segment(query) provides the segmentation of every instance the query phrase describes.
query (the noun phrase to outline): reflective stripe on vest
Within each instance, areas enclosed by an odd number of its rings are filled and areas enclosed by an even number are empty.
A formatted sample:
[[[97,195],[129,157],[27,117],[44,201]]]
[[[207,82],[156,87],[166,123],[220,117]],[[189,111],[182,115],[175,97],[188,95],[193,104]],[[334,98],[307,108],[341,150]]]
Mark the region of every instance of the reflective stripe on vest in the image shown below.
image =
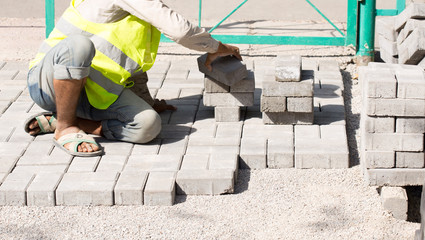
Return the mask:
[[[132,84],[128,79],[132,74],[141,71],[147,71],[153,64],[155,60],[160,37],[160,32],[155,28],[149,24],[135,17],[130,15],[117,22],[101,24],[89,22],[80,16],[74,6],[82,2],[81,0],[73,0],[70,7],[66,10],[49,37],[42,45],[36,57],[31,63],[31,67],[38,63],[51,48],[68,36],[75,34],[79,34],[88,37],[94,44],[96,48],[96,54],[93,59],[87,83],[85,89],[89,100],[92,106],[101,109],[105,109],[111,105],[117,98],[124,88]]]

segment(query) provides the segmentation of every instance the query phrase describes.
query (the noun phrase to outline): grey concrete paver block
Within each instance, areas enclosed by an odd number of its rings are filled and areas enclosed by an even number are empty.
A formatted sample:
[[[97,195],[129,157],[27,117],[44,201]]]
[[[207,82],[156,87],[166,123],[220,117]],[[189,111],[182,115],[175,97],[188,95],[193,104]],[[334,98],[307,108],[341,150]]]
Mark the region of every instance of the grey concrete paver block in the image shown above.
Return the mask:
[[[384,49],[380,49],[380,58],[386,63],[394,64],[398,64],[399,62],[399,57],[405,52],[401,51],[398,47],[398,54],[400,54],[396,57],[392,55],[393,54],[389,52]]]
[[[208,169],[210,154],[206,153],[207,154],[188,154],[184,155],[181,167],[180,169],[183,170],[205,169]]]
[[[27,142],[0,142],[0,155],[12,155],[21,156],[27,148],[28,144]]]
[[[313,79],[304,79],[299,82],[278,82],[274,80],[272,75],[267,75],[264,80],[262,84],[262,92],[263,96],[272,96],[270,97],[276,96],[299,97],[313,97]]]
[[[405,99],[425,99],[425,78],[423,69],[419,68],[415,70],[411,69],[395,70],[395,74],[397,78],[398,83],[397,90],[397,97]]]
[[[96,172],[122,172],[126,164],[128,157],[125,155],[103,155],[99,161],[98,165],[96,169]]]
[[[230,153],[239,154],[239,146],[219,146],[221,145],[213,146],[195,146],[192,145],[188,146],[186,154],[197,154],[212,153],[219,152],[226,153]]]
[[[204,93],[203,98],[203,104],[206,106],[252,106],[254,103],[254,93]]]
[[[301,71],[302,59],[300,55],[280,55],[276,57],[275,66],[275,75],[276,81],[281,82],[299,82],[301,78]]]
[[[34,178],[34,174],[20,173],[11,173],[7,175],[7,176],[0,187],[0,206],[25,206],[27,202],[26,199],[26,191],[30,184]]]
[[[424,19],[425,17],[425,4],[421,3],[413,3],[408,6],[399,14],[395,17],[394,22],[394,27],[396,31],[400,31],[400,29],[404,27],[408,19]]]
[[[49,135],[49,140],[45,141],[34,141],[30,143],[26,149],[24,156],[34,157],[35,156],[49,156],[54,147],[52,140],[50,139],[51,135],[50,137]]]
[[[214,79],[208,76],[205,76],[204,82],[205,90],[206,93],[225,93],[230,92],[230,86],[229,86]]]
[[[376,133],[372,134],[367,134],[364,136],[366,149],[369,150],[396,151],[424,151],[424,143],[423,134],[407,133]]]
[[[234,171],[230,169],[221,169],[219,170],[182,170],[177,173],[177,177],[176,181],[177,185],[177,190],[178,194],[195,195],[217,195],[229,193],[234,193]]]
[[[217,125],[216,133],[215,137],[217,138],[230,137],[235,136],[239,136],[239,138],[242,134],[242,123],[220,123],[218,124]]]
[[[335,72],[339,73],[340,72],[340,68],[338,62],[334,60],[320,60],[318,63],[318,71],[325,72],[323,71]]]
[[[238,171],[238,155],[236,154],[228,154],[216,153],[212,153],[210,156],[208,169],[215,170],[226,169],[230,169],[234,171]]]
[[[64,173],[40,173],[37,174],[27,190],[27,206],[55,206],[56,204],[55,195],[55,191],[61,180]]]
[[[399,133],[425,133],[425,118],[405,118],[399,117],[401,118],[396,118],[396,132]]]
[[[72,159],[70,155],[68,155],[64,158],[52,156],[43,155],[39,156],[35,155],[35,156],[24,155],[24,156],[20,158],[16,165],[19,166],[26,166],[24,165],[33,166],[54,165],[68,165],[71,163],[71,159]]]
[[[282,138],[268,139],[267,146],[267,164],[268,168],[290,168],[294,167],[294,142],[293,133],[287,133],[283,135],[282,134]]]
[[[100,143],[103,148],[104,153],[107,155],[117,155],[126,156],[130,155],[130,153],[132,149],[134,144],[133,143],[114,141],[107,141],[103,142],[100,142]]]
[[[344,125],[328,125],[316,126],[318,125],[307,126],[297,125],[295,128],[295,168],[349,168],[349,155],[347,143],[347,139],[345,127]]]
[[[163,139],[159,152],[159,155],[175,154],[176,155],[184,155],[186,152],[186,150],[188,142],[188,137],[181,139]]]
[[[425,164],[424,157],[424,152],[396,152],[396,156],[395,167],[398,168],[424,168]]]
[[[376,19],[376,32],[377,34],[382,36],[391,41],[396,41],[397,39],[397,33],[394,26],[395,16],[389,16],[385,17],[381,17]]]
[[[0,156],[0,173],[8,173],[12,172],[13,169],[18,161],[19,157],[20,156],[8,155],[4,155]]]
[[[70,165],[19,165],[15,167],[12,172],[14,173],[18,173],[35,174],[46,172],[51,173],[65,173],[67,170],[69,166]]]
[[[238,82],[231,86],[230,87],[230,92],[254,92],[255,90],[255,75],[253,71],[248,70],[248,72],[247,77]]]
[[[379,168],[394,168],[395,166],[395,152],[393,151],[388,151],[372,150],[370,151],[364,151],[363,155],[366,166],[368,169]]]
[[[379,35],[378,38],[380,49],[380,51],[384,50],[385,51],[392,56],[396,56],[398,55],[398,51],[397,42],[395,41],[391,41],[387,39],[382,36]]]
[[[366,104],[367,114],[370,116],[387,116],[394,117],[392,116],[401,117],[425,117],[425,100],[421,99],[399,99],[401,98],[393,99],[376,99],[368,98]]]
[[[181,155],[173,154],[164,154],[160,155],[154,155],[132,156],[130,157],[125,167],[125,171],[147,171],[151,172],[156,171],[178,171],[181,165],[182,157]]]
[[[364,79],[362,78],[367,89],[367,96],[370,98],[396,98],[397,90],[397,81],[394,74],[388,71],[383,70],[379,69],[374,70],[369,68]]]
[[[361,119],[362,123],[362,127],[364,127],[367,133],[391,133],[395,132],[396,126],[396,118],[392,117],[372,117],[365,115],[367,114],[362,114]]]
[[[420,27],[416,29],[415,29],[404,41],[401,45],[400,43],[398,50],[399,50],[399,63],[403,64],[407,64],[416,65],[424,58],[425,54],[425,43],[421,40],[424,38],[425,34],[425,27]]]
[[[372,169],[366,170],[365,179],[368,184],[372,186],[407,186],[422,185],[425,177],[425,169],[392,168],[394,169]]]
[[[199,71],[202,72],[216,80],[225,84],[229,86],[233,86],[237,82],[241,81],[243,79],[247,76],[247,69],[245,63],[244,63],[236,58],[231,56],[224,57],[220,57],[211,63],[212,71],[209,71],[204,65],[206,60],[207,54],[205,54],[197,59],[198,63]]]
[[[114,204],[114,188],[119,174],[116,172],[97,172],[93,173],[65,173],[56,191],[56,204],[63,206],[77,206],[86,205],[97,206],[101,205],[110,206]]]
[[[94,172],[96,169],[100,160],[100,157],[74,157],[67,171],[68,173],[77,172]]]
[[[382,187],[381,190],[380,195],[382,204],[384,208],[385,209],[391,213],[394,217],[394,218],[402,220],[407,220],[408,216],[408,197],[405,189],[401,187]]]
[[[265,169],[267,166],[267,139],[262,137],[245,137],[241,139],[240,154],[240,167],[246,169]]]
[[[175,197],[176,191],[176,180],[177,172],[150,172],[145,188],[144,193],[144,204],[150,206],[170,206],[174,204]]]
[[[148,172],[142,171],[135,171],[133,172],[122,172],[119,177],[114,189],[114,195],[115,205],[143,205],[144,195],[143,196],[145,186],[148,178]]]
[[[234,107],[216,106],[214,109],[215,117],[215,121],[218,122],[236,122],[240,121],[240,107],[238,106]]]
[[[313,112],[313,98],[311,97],[289,97],[286,99],[287,103],[287,111],[290,112],[294,112],[309,113]]]
[[[287,97],[281,96],[271,96],[273,97],[267,96],[263,96],[262,94],[261,99],[261,112],[283,112],[287,111],[286,104]]]
[[[285,125],[292,124],[313,124],[314,118],[314,112],[308,113],[284,112],[278,113],[267,112],[263,112],[262,119],[263,117],[263,123],[266,124],[281,124]]]

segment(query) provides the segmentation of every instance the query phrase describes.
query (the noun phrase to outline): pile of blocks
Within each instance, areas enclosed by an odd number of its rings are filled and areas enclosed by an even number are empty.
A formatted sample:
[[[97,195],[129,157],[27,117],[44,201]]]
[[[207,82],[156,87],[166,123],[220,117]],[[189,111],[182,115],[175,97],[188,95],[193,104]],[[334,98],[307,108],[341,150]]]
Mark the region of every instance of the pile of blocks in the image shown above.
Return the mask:
[[[263,124],[313,124],[314,113],[313,100],[313,91],[314,75],[304,74],[306,75],[301,74],[301,70],[302,60],[300,55],[293,55],[289,56],[278,56],[276,60],[275,70],[274,74],[264,75],[261,99],[261,111],[263,114]]]
[[[359,79],[362,86],[362,94],[361,131],[361,162],[365,171],[365,177],[368,184],[379,186],[397,186],[422,185],[425,177],[424,143],[425,123],[425,78],[423,69],[418,66],[377,63],[371,63],[366,67],[360,67],[359,72]]]
[[[198,58],[198,64],[199,70],[205,74],[205,89],[203,95],[203,102],[204,106],[211,106],[215,107],[215,120],[218,122],[238,122],[240,119],[240,107],[247,106],[252,106],[254,103],[255,77],[253,71],[247,71],[246,65],[234,57],[230,56],[217,58],[212,64],[212,71],[208,70],[204,65],[208,54],[205,54]]]
[[[415,65],[419,65],[423,68],[425,68],[425,60],[423,60],[425,56],[425,43],[423,40],[425,36],[425,3],[412,3],[403,12],[396,16],[379,18],[376,22],[376,30],[380,47],[380,51],[381,59],[387,63],[394,63]]]

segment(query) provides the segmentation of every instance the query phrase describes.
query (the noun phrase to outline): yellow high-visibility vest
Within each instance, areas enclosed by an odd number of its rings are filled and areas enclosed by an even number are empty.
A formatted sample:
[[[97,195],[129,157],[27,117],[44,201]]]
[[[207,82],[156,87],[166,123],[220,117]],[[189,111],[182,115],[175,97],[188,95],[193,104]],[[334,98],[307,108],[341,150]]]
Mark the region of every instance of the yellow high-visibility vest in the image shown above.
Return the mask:
[[[88,37],[94,44],[96,49],[96,53],[93,59],[90,71],[85,88],[89,102],[94,107],[100,109],[107,109],[118,97],[124,88],[131,87],[134,83],[128,80],[131,75],[139,71],[146,71],[151,68],[154,63],[157,53],[160,37],[160,32],[152,25],[134,16],[130,15],[114,23],[96,23],[85,20],[78,12],[76,8],[83,0],[72,0],[70,5],[64,13],[49,36],[43,43],[38,53],[35,58],[30,64],[30,69],[40,62],[48,51],[62,40],[71,35],[79,34]]]

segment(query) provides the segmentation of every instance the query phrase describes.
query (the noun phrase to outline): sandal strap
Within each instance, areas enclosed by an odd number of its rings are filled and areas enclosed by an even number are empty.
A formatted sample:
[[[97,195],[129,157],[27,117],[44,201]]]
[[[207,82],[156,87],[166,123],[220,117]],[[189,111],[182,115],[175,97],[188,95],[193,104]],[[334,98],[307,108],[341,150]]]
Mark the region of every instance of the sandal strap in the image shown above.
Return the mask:
[[[42,133],[45,133],[54,131],[56,129],[56,125],[53,129],[49,121],[44,115],[42,115],[35,117],[35,118],[38,123],[40,129]]]
[[[91,136],[87,135],[84,131],[81,130],[77,133],[73,133],[67,134],[61,137],[57,140],[62,146],[69,143],[69,148],[67,148],[71,151],[78,152],[78,146],[85,142],[89,143],[94,144],[97,146],[99,146],[95,140]]]

